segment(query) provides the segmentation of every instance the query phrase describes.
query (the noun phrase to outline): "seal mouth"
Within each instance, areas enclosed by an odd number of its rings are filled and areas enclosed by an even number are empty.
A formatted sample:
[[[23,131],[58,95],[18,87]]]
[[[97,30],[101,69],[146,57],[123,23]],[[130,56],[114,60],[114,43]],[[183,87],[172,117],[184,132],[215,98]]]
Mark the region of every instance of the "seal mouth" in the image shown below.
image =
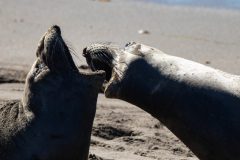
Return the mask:
[[[84,48],[83,53],[83,55],[86,59],[87,63],[93,71],[104,70],[106,73],[106,81],[108,81],[111,79],[113,68],[113,61],[114,59],[113,50],[104,45],[99,44],[95,44],[88,47]]]
[[[61,30],[59,26],[55,25],[53,25],[53,26],[49,28],[47,32],[44,34],[39,43],[37,49],[36,54],[38,58],[38,62],[36,67],[38,73],[40,69],[41,70],[48,68],[50,71],[57,72],[64,72],[73,70],[77,70],[77,68],[75,65],[68,47],[64,41],[61,35]]]

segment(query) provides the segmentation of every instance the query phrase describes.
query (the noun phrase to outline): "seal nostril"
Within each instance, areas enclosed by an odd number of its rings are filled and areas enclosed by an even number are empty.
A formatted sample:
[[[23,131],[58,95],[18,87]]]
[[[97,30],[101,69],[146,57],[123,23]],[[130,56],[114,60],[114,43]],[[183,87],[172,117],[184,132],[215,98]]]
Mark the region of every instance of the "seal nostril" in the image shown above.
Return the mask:
[[[83,51],[83,56],[86,57],[87,53],[87,48],[84,48]]]
[[[56,31],[56,34],[57,32],[60,36],[61,34],[61,30],[59,26],[55,25],[54,25],[50,28]]]

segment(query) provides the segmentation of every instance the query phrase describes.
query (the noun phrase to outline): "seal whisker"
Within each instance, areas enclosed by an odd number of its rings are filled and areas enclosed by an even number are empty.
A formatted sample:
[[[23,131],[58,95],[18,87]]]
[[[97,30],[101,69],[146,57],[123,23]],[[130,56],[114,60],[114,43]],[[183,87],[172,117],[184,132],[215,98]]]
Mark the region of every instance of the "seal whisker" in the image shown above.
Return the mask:
[[[70,54],[74,55],[74,56],[80,60],[80,59],[75,50],[71,43],[67,41],[67,43],[65,40],[65,45],[66,45],[70,52]]]
[[[111,61],[112,61],[108,55],[107,55],[102,51],[100,51],[100,52],[105,59],[104,58],[104,62],[106,62],[110,67],[111,65]]]

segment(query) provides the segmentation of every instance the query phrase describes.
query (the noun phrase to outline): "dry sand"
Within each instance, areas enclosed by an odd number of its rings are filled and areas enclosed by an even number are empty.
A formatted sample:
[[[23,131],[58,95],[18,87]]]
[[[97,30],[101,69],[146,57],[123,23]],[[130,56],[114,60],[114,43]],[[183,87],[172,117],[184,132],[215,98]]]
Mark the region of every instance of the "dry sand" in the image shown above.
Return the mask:
[[[20,99],[22,95],[24,78],[32,63],[35,57],[35,52],[39,38],[51,24],[57,24],[61,26],[64,37],[75,51],[77,56],[75,60],[78,65],[85,63],[81,55],[82,48],[92,42],[105,41],[110,41],[122,45],[127,42],[132,40],[147,44],[158,48],[169,54],[179,56],[212,66],[231,73],[240,74],[239,65],[240,67],[240,34],[239,30],[240,22],[240,12],[236,10],[221,10],[201,8],[177,7],[164,6],[152,3],[147,3],[123,0],[73,0],[69,1],[59,0],[39,0],[35,1],[29,0],[14,0],[8,1],[4,0],[0,0],[0,46],[1,50],[0,55],[0,100]],[[92,159],[97,156],[107,159],[122,160],[150,160],[154,159],[175,160],[186,160],[197,159],[178,139],[161,124],[149,115],[136,107],[118,100],[109,100],[100,95],[98,101],[98,107],[94,125],[90,152]],[[149,31],[149,34],[137,34],[140,29]]]

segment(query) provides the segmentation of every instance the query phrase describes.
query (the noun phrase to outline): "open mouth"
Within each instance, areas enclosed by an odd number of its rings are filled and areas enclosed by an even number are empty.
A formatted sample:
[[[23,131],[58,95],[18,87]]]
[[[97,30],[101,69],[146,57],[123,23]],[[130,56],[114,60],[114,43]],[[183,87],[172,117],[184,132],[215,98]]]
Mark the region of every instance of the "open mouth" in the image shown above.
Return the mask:
[[[86,59],[87,62],[91,69],[91,70],[95,71],[100,70],[104,70],[106,73],[106,80],[109,81],[112,75],[113,65],[113,63],[112,65],[114,59],[112,54],[109,50],[105,48],[101,48],[97,47],[96,48],[92,47],[88,47],[83,50],[83,55]]]
[[[51,26],[41,39],[38,46],[37,51],[36,53],[39,60],[39,61],[36,68],[39,72],[43,69],[47,68],[51,71],[60,73],[72,71],[78,71],[72,58],[70,51],[68,47],[64,41],[61,35],[61,30],[59,26],[55,25]]]

